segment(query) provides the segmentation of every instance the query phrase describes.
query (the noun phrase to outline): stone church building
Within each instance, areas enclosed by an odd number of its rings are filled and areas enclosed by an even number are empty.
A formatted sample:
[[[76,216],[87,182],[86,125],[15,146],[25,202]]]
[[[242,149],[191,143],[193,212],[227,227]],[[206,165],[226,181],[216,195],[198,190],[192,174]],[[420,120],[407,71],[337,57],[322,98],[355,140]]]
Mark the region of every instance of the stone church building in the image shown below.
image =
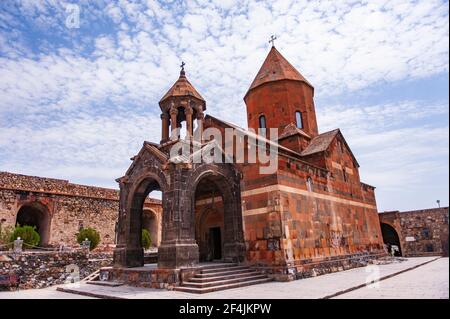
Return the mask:
[[[360,182],[358,161],[339,129],[319,133],[314,102],[314,87],[281,54],[273,45],[244,98],[247,109],[248,130],[206,114],[207,103],[187,78],[183,66],[178,79],[160,101],[162,129],[160,142],[145,142],[124,176],[117,180],[120,186],[118,241],[114,254],[114,266],[117,271],[144,265],[141,238],[143,203],[152,191],[159,190],[162,194],[162,235],[158,253],[158,267],[153,272],[177,274],[178,269],[191,269],[200,263],[213,261],[232,262],[257,268],[279,280],[291,280],[319,273],[350,268],[363,259],[374,258],[384,254],[382,237],[373,186]],[[237,161],[237,150],[229,147],[230,140],[213,138],[191,139],[199,128],[214,129],[225,136],[227,128],[236,132],[231,141],[237,142],[243,135],[244,147],[243,161]],[[265,165],[259,152],[254,163],[251,153],[262,145],[276,148],[277,169],[269,173],[261,173]],[[223,161],[195,161],[198,154],[208,154]],[[187,147],[189,154],[173,152],[174,147]],[[278,129],[278,135],[275,140],[269,132],[270,127]]]

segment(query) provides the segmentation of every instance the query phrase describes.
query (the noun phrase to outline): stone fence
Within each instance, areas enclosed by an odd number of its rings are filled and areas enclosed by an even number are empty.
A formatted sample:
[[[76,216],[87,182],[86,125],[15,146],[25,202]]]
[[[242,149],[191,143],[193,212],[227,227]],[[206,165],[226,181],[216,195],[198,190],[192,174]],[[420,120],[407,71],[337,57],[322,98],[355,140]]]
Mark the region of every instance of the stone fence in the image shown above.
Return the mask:
[[[21,253],[3,252],[0,253],[0,275],[17,274],[20,279],[19,289],[42,288],[57,284],[62,284],[71,279],[82,279],[102,267],[111,265],[112,261],[112,255],[107,253],[97,254],[90,254],[83,250],[79,250],[74,252],[57,252],[35,251],[26,251]]]

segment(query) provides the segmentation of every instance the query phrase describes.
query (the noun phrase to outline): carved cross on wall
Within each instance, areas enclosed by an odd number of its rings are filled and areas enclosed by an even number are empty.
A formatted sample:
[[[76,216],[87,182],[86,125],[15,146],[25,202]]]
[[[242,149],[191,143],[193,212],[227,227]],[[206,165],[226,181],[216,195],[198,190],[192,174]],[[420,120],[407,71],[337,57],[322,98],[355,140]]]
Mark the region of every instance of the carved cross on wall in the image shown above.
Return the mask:
[[[272,35],[271,36],[269,42],[270,43],[272,44],[272,47],[274,47],[274,43],[277,38],[276,36]]]

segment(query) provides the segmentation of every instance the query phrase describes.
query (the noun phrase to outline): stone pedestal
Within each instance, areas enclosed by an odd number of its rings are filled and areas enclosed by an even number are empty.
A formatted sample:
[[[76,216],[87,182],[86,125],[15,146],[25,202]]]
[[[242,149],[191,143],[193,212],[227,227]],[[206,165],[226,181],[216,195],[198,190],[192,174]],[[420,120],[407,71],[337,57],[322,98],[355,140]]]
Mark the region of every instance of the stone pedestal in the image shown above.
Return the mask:
[[[243,242],[233,242],[231,243],[224,243],[224,247],[223,248],[224,252],[223,255],[223,259],[225,262],[229,262],[240,263],[245,261],[245,256],[246,252],[245,245]]]
[[[114,267],[140,267],[144,265],[144,252],[143,248],[133,248],[121,247],[117,247],[114,251]]]
[[[158,251],[158,268],[163,268],[176,269],[183,268],[192,267],[198,264],[199,260],[199,249],[197,243],[190,241],[188,242],[163,243],[159,246]]]

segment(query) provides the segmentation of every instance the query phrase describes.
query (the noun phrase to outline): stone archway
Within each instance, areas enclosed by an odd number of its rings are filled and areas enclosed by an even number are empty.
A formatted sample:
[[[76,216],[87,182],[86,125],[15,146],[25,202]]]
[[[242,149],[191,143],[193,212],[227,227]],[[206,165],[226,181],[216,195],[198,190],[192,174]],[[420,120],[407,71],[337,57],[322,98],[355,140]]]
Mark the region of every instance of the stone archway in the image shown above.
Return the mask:
[[[152,191],[161,191],[163,204],[164,207],[166,183],[164,179],[157,174],[149,173],[142,176],[132,183],[121,183],[121,190],[120,195],[118,243],[114,253],[114,265],[122,267],[139,267],[144,265],[144,253],[141,241],[142,234],[142,230],[146,222],[144,214],[144,204],[145,200]],[[158,232],[157,221],[156,223],[156,233]]]
[[[49,244],[50,238],[51,215],[47,207],[39,202],[33,202],[31,203],[27,203],[21,206],[17,213],[16,218],[16,225],[26,226],[25,225],[34,227],[40,236],[40,246],[45,246]]]
[[[381,223],[381,229],[383,238],[383,242],[386,244],[395,245],[399,248],[399,251],[395,254],[398,256],[402,256],[402,249],[399,236],[395,228],[390,225],[386,223]]]
[[[240,194],[240,176],[233,166],[227,164],[217,165],[207,165],[203,164],[193,173],[192,194],[192,220],[195,226],[195,235],[197,243],[199,247],[199,255],[200,261],[209,261],[218,259],[231,262],[243,262],[245,259],[245,245],[243,239],[242,212]]]

